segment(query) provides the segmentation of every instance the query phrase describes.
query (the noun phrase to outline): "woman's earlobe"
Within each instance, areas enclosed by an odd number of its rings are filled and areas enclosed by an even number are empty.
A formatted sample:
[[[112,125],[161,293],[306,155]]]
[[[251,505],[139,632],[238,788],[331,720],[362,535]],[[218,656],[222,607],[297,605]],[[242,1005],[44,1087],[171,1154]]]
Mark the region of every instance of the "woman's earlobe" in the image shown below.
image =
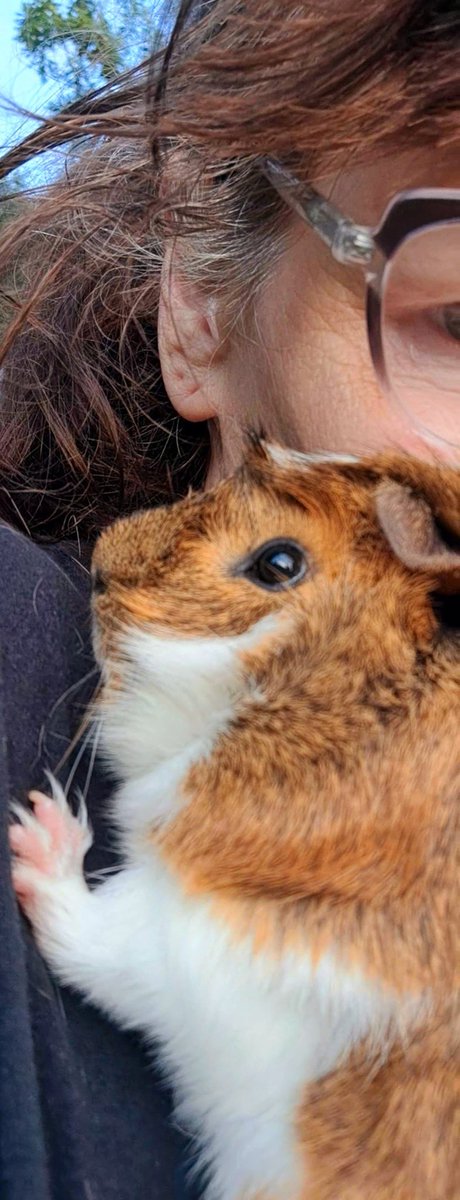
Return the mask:
[[[163,265],[158,318],[158,345],[163,379],[171,402],[181,416],[190,421],[207,421],[217,416],[216,396],[218,392],[217,377],[222,359],[222,339],[219,331],[215,301],[201,290],[197,284],[184,278],[174,267],[171,255],[167,250]]]

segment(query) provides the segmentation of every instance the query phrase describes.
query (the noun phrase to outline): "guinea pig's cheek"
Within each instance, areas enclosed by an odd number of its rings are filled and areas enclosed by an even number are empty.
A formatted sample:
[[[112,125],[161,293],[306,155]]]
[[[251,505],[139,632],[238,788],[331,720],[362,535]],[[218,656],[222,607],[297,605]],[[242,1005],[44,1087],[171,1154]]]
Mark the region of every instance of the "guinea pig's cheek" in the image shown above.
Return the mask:
[[[295,619],[293,614],[283,609],[275,613],[270,613],[254,623],[246,632],[235,639],[235,646],[239,661],[245,673],[251,673],[265,659],[276,646],[284,643],[293,633],[295,626]]]
[[[142,588],[125,588],[114,597],[117,611],[117,619],[119,627],[123,625],[128,629],[133,626],[145,627],[162,620],[162,609],[158,602],[152,589],[143,589]]]

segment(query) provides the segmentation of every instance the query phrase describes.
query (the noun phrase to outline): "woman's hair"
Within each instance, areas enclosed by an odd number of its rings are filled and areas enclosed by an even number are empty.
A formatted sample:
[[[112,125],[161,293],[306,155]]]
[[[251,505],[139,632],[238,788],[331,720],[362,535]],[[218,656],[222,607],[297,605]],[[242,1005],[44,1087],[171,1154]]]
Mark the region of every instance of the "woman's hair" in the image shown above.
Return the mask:
[[[1,301],[11,307],[1,353],[0,516],[40,537],[93,536],[102,525],[122,512],[175,498],[204,480],[209,451],[209,428],[180,420],[166,396],[158,360],[157,323],[161,266],[166,239],[175,238],[182,270],[219,297],[223,337],[239,329],[257,289],[282,246],[285,226],[282,206],[257,167],[263,153],[279,155],[305,179],[389,152],[421,145],[458,146],[460,139],[460,10],[455,0],[241,0],[183,0],[167,48],[137,69],[50,119],[0,162],[0,177],[46,149],[67,146],[65,169],[54,185],[22,201],[22,213],[4,229],[0,257],[0,273],[9,283]]]

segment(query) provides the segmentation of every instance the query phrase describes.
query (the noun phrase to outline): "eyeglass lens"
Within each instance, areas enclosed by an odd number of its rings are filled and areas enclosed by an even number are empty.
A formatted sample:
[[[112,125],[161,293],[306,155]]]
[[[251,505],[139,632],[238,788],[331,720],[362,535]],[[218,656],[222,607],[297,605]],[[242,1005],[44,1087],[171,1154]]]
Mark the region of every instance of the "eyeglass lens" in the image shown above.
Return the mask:
[[[405,239],[386,265],[382,281],[382,343],[386,380],[392,394],[413,425],[434,438],[453,445],[460,445],[460,222],[448,222],[423,228]]]

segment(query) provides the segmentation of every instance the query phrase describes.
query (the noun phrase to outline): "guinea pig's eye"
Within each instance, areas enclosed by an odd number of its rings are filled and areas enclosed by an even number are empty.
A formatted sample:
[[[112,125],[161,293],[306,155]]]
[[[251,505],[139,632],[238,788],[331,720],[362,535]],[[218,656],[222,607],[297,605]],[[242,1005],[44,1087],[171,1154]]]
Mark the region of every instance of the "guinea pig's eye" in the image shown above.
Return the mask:
[[[304,578],[307,570],[307,556],[305,550],[296,542],[290,539],[273,539],[259,547],[241,564],[238,573],[256,585],[272,591],[282,590],[297,584]]]

